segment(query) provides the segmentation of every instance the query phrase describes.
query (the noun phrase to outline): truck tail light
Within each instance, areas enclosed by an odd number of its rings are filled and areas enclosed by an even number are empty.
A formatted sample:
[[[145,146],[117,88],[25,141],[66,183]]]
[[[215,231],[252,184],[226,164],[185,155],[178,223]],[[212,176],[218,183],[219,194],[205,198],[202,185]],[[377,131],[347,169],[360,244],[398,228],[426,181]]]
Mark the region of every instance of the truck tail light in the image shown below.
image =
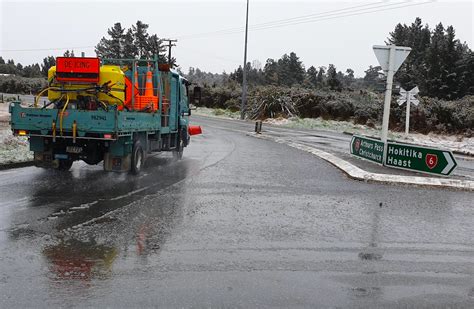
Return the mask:
[[[113,135],[111,134],[105,134],[102,136],[106,139],[112,139],[113,137]]]
[[[26,136],[28,133],[28,131],[26,130],[18,130],[17,133],[19,136]]]

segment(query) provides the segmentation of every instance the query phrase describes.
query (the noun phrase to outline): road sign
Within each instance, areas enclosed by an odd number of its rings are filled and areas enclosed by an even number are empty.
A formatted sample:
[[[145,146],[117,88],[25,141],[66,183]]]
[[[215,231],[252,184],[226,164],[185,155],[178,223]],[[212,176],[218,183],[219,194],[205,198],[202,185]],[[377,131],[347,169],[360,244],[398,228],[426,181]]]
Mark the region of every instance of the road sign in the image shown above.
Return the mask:
[[[402,88],[400,88],[400,96],[398,100],[397,98],[397,103],[400,105],[407,101],[416,105],[420,104],[419,103],[419,102],[416,98],[416,94],[420,93],[418,87],[414,87],[412,90],[408,91]]]
[[[385,166],[419,172],[447,176],[454,170],[457,165],[453,155],[450,151],[446,151],[433,148],[423,147],[411,145],[388,142],[387,145],[387,150]]]
[[[381,164],[383,163],[383,155],[384,143],[379,140],[353,135],[350,146],[350,153],[355,156],[371,161]]]
[[[405,101],[407,102],[406,107],[406,117],[405,130],[405,134],[408,135],[409,131],[410,108],[411,103],[412,103],[417,106],[419,104],[419,100],[417,100],[415,96],[419,91],[418,87],[414,87],[412,90],[408,91],[402,88],[400,88],[400,96],[397,100],[397,103],[401,106]]]
[[[373,48],[375,54],[383,71],[387,74],[390,68],[389,57],[390,59],[390,48],[393,46],[395,50],[395,55],[393,61],[393,67],[391,68],[395,73],[407,57],[411,51],[411,47],[407,47],[388,45],[385,46],[381,45],[374,45]]]
[[[386,155],[386,145],[388,134],[389,119],[392,90],[393,78],[394,74],[398,69],[411,51],[411,48],[392,45],[384,46],[376,46],[372,46],[375,54],[382,68],[387,76],[386,88],[384,102],[382,125],[381,140],[384,144],[384,149],[383,154]]]

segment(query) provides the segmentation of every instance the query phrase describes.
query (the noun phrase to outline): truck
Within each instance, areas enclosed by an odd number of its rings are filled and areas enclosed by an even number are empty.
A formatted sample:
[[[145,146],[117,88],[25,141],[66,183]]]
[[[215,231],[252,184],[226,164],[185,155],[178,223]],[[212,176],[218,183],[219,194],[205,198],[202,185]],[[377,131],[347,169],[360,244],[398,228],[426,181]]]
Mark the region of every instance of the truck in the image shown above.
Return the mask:
[[[12,102],[8,108],[11,115],[11,128],[15,136],[28,136],[31,151],[34,152],[34,164],[38,167],[55,169],[65,171],[70,169],[74,161],[81,160],[90,165],[95,165],[103,162],[104,171],[140,173],[149,154],[165,151],[170,151],[177,160],[182,158],[184,148],[190,144],[190,136],[202,133],[200,126],[190,126],[191,102],[198,105],[200,98],[200,87],[194,87],[182,76],[170,68],[169,64],[159,63],[157,56],[152,59],[103,59],[88,57],[58,57],[55,65],[48,70],[48,86],[37,94],[34,104],[26,107],[19,102]],[[40,97],[47,93],[48,100],[39,105]]]

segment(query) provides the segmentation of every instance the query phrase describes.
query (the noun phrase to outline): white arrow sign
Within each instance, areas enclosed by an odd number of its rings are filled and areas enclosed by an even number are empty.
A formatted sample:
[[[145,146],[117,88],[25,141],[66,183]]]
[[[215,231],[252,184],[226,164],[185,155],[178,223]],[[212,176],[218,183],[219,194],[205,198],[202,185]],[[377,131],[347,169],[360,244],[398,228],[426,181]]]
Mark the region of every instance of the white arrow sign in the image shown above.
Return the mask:
[[[451,170],[451,169],[455,164],[455,163],[451,158],[451,157],[447,151],[443,152],[443,153],[447,162],[447,166],[441,171],[442,174],[447,175]]]
[[[410,47],[406,47],[390,45],[386,46],[380,45],[374,45],[373,48],[375,54],[385,74],[389,71],[389,64],[390,48],[395,48],[395,53],[393,61],[393,66],[391,69],[395,73],[410,53],[411,49]]]

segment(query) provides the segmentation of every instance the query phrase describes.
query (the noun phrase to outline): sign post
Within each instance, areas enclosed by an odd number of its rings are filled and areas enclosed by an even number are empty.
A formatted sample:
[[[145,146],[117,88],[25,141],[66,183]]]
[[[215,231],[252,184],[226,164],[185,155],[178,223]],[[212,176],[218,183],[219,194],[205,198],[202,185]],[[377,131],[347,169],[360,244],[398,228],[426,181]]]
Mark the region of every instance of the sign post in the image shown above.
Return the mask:
[[[379,63],[387,77],[383,114],[382,129],[381,139],[384,144],[385,142],[384,151],[385,156],[387,152],[387,143],[389,120],[391,98],[394,73],[397,71],[406,58],[410,52],[412,48],[392,45],[384,46],[379,45],[375,45],[373,48],[375,54],[379,62]]]
[[[412,90],[408,91],[402,88],[400,90],[400,97],[397,101],[398,104],[401,105],[406,101],[406,114],[405,131],[405,135],[409,135],[409,128],[410,110],[410,106],[412,102],[416,107],[419,103],[419,100],[416,99],[415,96],[419,91],[418,87],[414,87]]]

